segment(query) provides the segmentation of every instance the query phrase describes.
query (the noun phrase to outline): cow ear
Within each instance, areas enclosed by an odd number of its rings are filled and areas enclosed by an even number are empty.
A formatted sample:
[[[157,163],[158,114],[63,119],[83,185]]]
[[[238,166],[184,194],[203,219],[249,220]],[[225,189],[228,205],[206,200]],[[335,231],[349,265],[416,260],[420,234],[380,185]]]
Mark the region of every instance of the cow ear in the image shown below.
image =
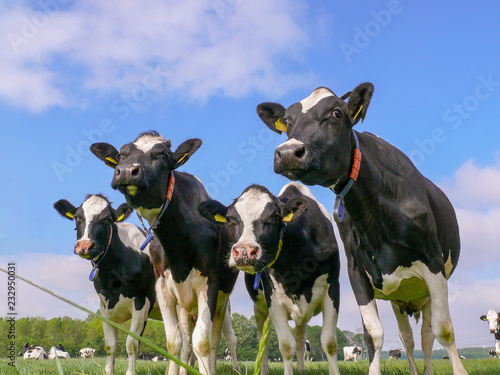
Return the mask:
[[[74,220],[75,218],[76,211],[77,209],[68,201],[64,199],[62,199],[54,203],[54,208],[58,211],[60,215],[70,220]]]
[[[118,164],[118,156],[119,152],[115,147],[107,143],[103,143],[99,142],[100,143],[95,143],[90,146],[90,151],[107,165],[114,169]]]
[[[260,118],[271,130],[279,134],[281,134],[287,130],[286,126],[283,120],[285,113],[285,109],[281,104],[275,103],[266,102],[258,105],[257,108],[257,113]]]
[[[359,85],[350,93],[348,104],[348,111],[353,127],[360,119],[363,121],[366,115],[367,111],[374,89],[373,84],[367,82]]]
[[[488,320],[486,318],[486,315],[482,315],[481,317],[480,315],[480,320],[484,321]]]
[[[348,92],[341,96],[340,99],[344,100],[344,101],[351,95],[351,91],[348,91]]]
[[[114,211],[116,219],[115,222],[120,222],[124,221],[130,216],[133,211],[133,210],[127,203],[123,203]]]
[[[194,153],[199,149],[203,142],[199,139],[195,138],[193,139],[189,139],[183,142],[175,151],[173,156],[175,163],[174,170],[181,166],[185,164]]]
[[[285,203],[282,209],[283,222],[289,222],[295,220],[306,211],[308,207],[308,203],[305,199],[296,197],[291,199]]]
[[[200,214],[207,219],[217,224],[223,225],[227,222],[225,218],[228,210],[226,206],[219,202],[215,200],[208,200],[203,202],[198,205],[198,210]]]

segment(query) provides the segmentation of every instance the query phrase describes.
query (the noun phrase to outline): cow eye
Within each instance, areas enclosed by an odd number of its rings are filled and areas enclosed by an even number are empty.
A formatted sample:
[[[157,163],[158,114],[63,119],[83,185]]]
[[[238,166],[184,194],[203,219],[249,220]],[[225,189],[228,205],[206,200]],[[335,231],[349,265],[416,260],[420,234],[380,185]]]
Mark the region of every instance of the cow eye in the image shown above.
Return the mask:
[[[122,154],[120,153],[117,154],[117,159],[120,160],[122,159]]]
[[[332,113],[332,116],[337,119],[340,119],[342,116],[342,112],[338,109],[334,109]]]

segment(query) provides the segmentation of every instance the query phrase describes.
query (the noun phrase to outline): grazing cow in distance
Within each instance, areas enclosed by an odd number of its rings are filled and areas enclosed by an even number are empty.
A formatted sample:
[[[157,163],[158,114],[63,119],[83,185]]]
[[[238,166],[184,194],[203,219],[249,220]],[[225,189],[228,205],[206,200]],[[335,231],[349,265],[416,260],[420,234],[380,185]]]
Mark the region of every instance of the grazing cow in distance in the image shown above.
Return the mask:
[[[19,356],[23,356],[23,359],[47,359],[48,357],[46,353],[42,347],[40,346],[36,346],[28,344],[30,343],[25,343],[18,354]]]
[[[207,223],[197,211],[198,204],[210,198],[202,184],[196,177],[186,173],[175,170],[182,165],[194,154],[201,145],[201,139],[191,139],[183,142],[173,153],[170,140],[166,140],[155,131],[143,133],[133,142],[125,144],[119,151],[108,143],[94,143],[90,150],[107,165],[114,169],[111,187],[123,193],[129,205],[151,224],[149,239],[154,234],[162,245],[169,266],[169,277],[159,277],[156,288],[158,299],[164,319],[167,343],[167,348],[171,354],[177,357],[181,349],[182,340],[177,323],[178,319],[176,305],[180,306],[189,314],[197,318],[192,335],[192,343],[201,373],[214,373],[216,369],[216,351],[221,339],[221,330],[233,331],[230,324],[224,324],[230,294],[236,281],[239,272],[226,265],[227,231],[215,224]],[[178,365],[170,361],[168,374],[178,373]],[[225,335],[228,347],[236,347],[236,341],[228,340],[234,333]],[[236,356],[236,351],[232,351],[233,368],[239,372]]]
[[[488,354],[490,359],[497,358],[499,357],[495,349],[489,349]]]
[[[495,351],[498,357],[500,357],[500,313],[499,313],[492,309],[490,309],[487,314],[488,315],[484,315],[480,316],[480,320],[487,321],[489,326],[489,332],[494,334],[495,338]]]
[[[101,195],[89,195],[80,206],[76,207],[67,200],[60,200],[54,204],[55,209],[64,217],[76,221],[77,240],[74,250],[75,254],[90,261],[93,266],[91,278],[100,300],[100,313],[105,317],[120,324],[131,319],[130,331],[141,336],[148,318],[161,319],[161,314],[156,303],[155,285],[156,279],[151,256],[161,258],[163,253],[157,241],[152,242],[142,253],[139,249],[145,238],[145,234],[135,225],[123,222],[133,210],[125,203],[114,209],[108,199]],[[114,373],[114,365],[117,346],[117,329],[103,322],[104,337],[107,349],[107,357],[105,372],[110,374]],[[126,347],[129,360],[127,375],[135,374],[135,362],[139,348],[139,341],[131,336],[127,336]],[[156,272],[161,273],[167,265],[163,264]]]
[[[310,358],[311,352],[311,348],[309,340],[306,339],[305,341],[304,348],[304,359],[306,362],[311,361],[311,356]]]
[[[393,360],[394,359],[399,360],[401,358],[401,354],[402,350],[401,348],[397,348],[399,349],[389,350],[389,360]]]
[[[227,347],[224,351],[223,355],[223,359],[226,361],[232,361],[231,353],[230,352],[228,348]]]
[[[69,353],[61,346],[52,346],[48,354],[48,359],[54,359],[57,357],[61,359],[70,359],[71,357]]]
[[[344,347],[343,350],[344,357],[344,361],[361,361],[362,349],[361,347],[356,345],[357,346],[352,346]]]
[[[308,185],[318,185],[331,189],[336,196],[333,214],[338,226],[347,257],[349,278],[362,316],[366,343],[369,354],[369,375],[381,375],[380,362],[383,343],[383,329],[376,306],[376,299],[390,300],[409,359],[410,373],[416,375],[413,335],[408,316],[422,312],[422,348],[424,352],[426,373],[432,373],[431,354],[434,338],[445,348],[450,357],[454,375],[468,374],[459,359],[449,310],[447,281],[457,265],[460,249],[459,229],[454,209],[445,194],[417,170],[411,160],[398,149],[382,139],[370,133],[358,133],[353,128],[359,120],[365,118],[374,89],[372,83],[364,83],[339,98],[329,88],[321,87],[313,91],[311,95],[287,108],[275,103],[263,103],[257,106],[258,115],[271,130],[279,133],[286,132],[288,140],[276,148],[274,158],[274,171],[292,180],[298,180]]]
[[[155,356],[156,355],[152,355],[146,354],[141,352],[138,356],[138,359],[143,360],[152,360]]]
[[[284,373],[292,375],[293,357],[297,350],[297,371],[304,371],[304,352],[307,324],[313,316],[323,312],[323,326],[321,336],[322,347],[328,359],[330,374],[338,373],[336,351],[336,327],[339,303],[339,271],[340,267],[338,249],[329,213],[315,198],[306,186],[293,182],[283,187],[278,196],[274,196],[267,188],[259,185],[251,185],[227,207],[215,200],[210,200],[201,204],[198,208],[202,215],[213,222],[223,225],[230,231],[231,243],[231,252],[229,258],[229,265],[245,271],[245,281],[247,289],[253,301],[259,340],[262,336],[264,322],[269,315],[278,337],[280,351],[284,362]],[[267,357],[268,343],[266,343],[261,372],[268,373]],[[295,339],[288,322],[289,318],[295,322]]]
[[[94,358],[95,353],[96,349],[88,348],[84,348],[80,349],[77,357],[80,358],[86,358],[84,359]]]

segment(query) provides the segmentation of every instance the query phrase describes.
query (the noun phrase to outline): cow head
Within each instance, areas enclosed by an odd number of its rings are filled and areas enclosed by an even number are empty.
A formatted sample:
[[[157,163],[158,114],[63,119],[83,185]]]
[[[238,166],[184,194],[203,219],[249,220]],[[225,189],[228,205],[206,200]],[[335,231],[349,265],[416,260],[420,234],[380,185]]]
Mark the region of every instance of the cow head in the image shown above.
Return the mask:
[[[54,208],[64,217],[70,220],[74,220],[76,224],[77,237],[77,241],[74,249],[74,253],[85,259],[94,259],[104,252],[107,247],[110,240],[110,226],[115,222],[120,222],[126,219],[130,215],[133,210],[125,203],[121,204],[115,211],[108,199],[101,195],[89,195],[79,208],[75,208],[69,201],[62,199],[54,203]]]
[[[300,198],[294,198],[284,203],[274,196],[264,187],[257,185],[251,185],[232,204],[227,207],[217,201],[211,200],[201,203],[198,207],[200,214],[206,218],[218,224],[226,225],[230,233],[232,245],[229,260],[229,265],[250,273],[258,272],[276,259],[279,246],[279,237],[285,221],[294,221],[307,209],[307,201]]]
[[[155,131],[143,133],[133,142],[125,144],[119,151],[109,143],[95,143],[91,145],[90,150],[107,165],[115,169],[111,184],[113,189],[117,189],[124,194],[129,205],[134,208],[154,209],[162,206],[165,200],[170,172],[184,164],[198,149],[202,143],[200,139],[190,139],[182,143],[173,153],[170,140],[166,140]]]
[[[499,333],[500,321],[500,313],[496,312],[496,311],[492,309],[488,311],[487,315],[484,315],[480,316],[480,320],[487,321],[489,325],[490,333]]]
[[[34,346],[29,344],[27,341],[21,348],[18,354],[18,356],[22,356],[29,350],[34,348]]]
[[[339,98],[330,89],[323,87],[318,88],[308,97],[286,109],[278,103],[263,103],[257,106],[257,114],[270,129],[280,134],[286,132],[288,140],[276,148],[274,158],[274,171],[292,180],[299,180],[308,185],[318,185],[329,187],[349,178],[355,144],[352,134],[352,128],[360,119],[364,120],[374,89],[372,83],[363,83],[350,92]],[[345,101],[348,96],[349,100]]]

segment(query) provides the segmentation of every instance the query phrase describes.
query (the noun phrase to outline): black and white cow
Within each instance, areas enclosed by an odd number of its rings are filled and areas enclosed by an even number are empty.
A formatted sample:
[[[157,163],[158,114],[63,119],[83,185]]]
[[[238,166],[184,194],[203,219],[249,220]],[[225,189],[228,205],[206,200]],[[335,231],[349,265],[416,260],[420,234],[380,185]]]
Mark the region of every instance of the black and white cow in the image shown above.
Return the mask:
[[[207,222],[197,211],[198,204],[210,198],[202,184],[195,176],[175,170],[186,162],[201,145],[201,140],[197,139],[186,140],[172,153],[170,140],[166,140],[156,132],[142,133],[134,142],[125,144],[119,152],[112,145],[105,143],[95,143],[90,147],[92,152],[114,170],[111,186],[124,194],[129,205],[151,224],[155,234],[162,245],[170,268],[169,273],[172,277],[160,277],[156,285],[158,299],[164,320],[167,342],[167,348],[171,354],[177,357],[181,349],[182,341],[177,324],[178,318],[175,306],[180,305],[188,313],[197,318],[192,335],[193,346],[201,373],[215,373],[216,354],[221,338],[221,330],[232,331],[231,324],[224,324],[229,297],[239,273],[226,265],[227,233],[218,226]],[[178,365],[170,361],[168,373],[175,374],[178,370]],[[228,347],[236,347],[236,342],[228,342],[228,337],[234,337],[234,333],[225,334]],[[239,371],[235,351],[233,356],[233,367]]]
[[[48,356],[44,350],[43,347],[39,346],[30,345],[29,343],[25,343],[18,354],[19,356],[23,356],[23,360],[30,359],[48,359]]]
[[[205,202],[199,206],[200,213],[210,220],[224,225],[230,232],[232,246],[228,264],[245,272],[245,281],[247,289],[253,301],[259,339],[261,338],[264,323],[269,314],[278,336],[279,345],[284,363],[285,374],[292,374],[293,356],[297,350],[297,371],[304,371],[304,348],[307,324],[311,318],[322,311],[323,317],[323,325],[321,337],[322,346],[330,364],[330,374],[338,373],[336,353],[336,326],[339,303],[339,256],[331,219],[328,212],[315,198],[306,186],[293,182],[285,185],[277,197],[270,193],[268,189],[259,185],[251,185],[227,207],[217,201],[212,200]],[[266,344],[262,366],[263,373],[268,373],[268,348]],[[295,322],[295,340],[288,323],[289,318]],[[261,277],[262,285],[259,281],[256,277]]]
[[[360,361],[361,359],[362,353],[362,349],[361,347],[356,345],[357,346],[348,346],[343,348],[344,360],[345,361]]]
[[[94,358],[95,353],[96,349],[90,348],[81,348],[78,353],[77,358],[83,358],[85,359]]]
[[[286,132],[288,140],[276,148],[274,158],[274,171],[293,180],[299,180],[308,185],[319,185],[331,189],[336,195],[334,213],[347,256],[349,277],[362,317],[370,361],[369,375],[380,374],[380,361],[383,342],[383,330],[376,306],[376,298],[390,300],[398,322],[400,333],[410,360],[410,373],[417,373],[414,363],[414,342],[408,316],[423,312],[422,344],[425,355],[425,372],[431,373],[431,351],[435,336],[449,354],[455,375],[467,374],[456,351],[454,332],[449,310],[447,281],[457,265],[460,247],[459,231],[454,209],[445,194],[417,170],[409,158],[391,144],[372,134],[355,132],[352,127],[360,120],[365,118],[374,89],[372,83],[363,83],[347,94],[339,98],[329,88],[321,87],[313,91],[311,95],[287,108],[275,103],[262,103],[257,108],[258,115],[271,130],[279,133]]]
[[[62,359],[70,359],[71,357],[69,353],[61,346],[52,346],[48,354],[48,359],[55,359],[56,357]]]
[[[304,348],[304,361],[307,362],[311,361],[311,346],[309,340],[306,339],[305,341]]]
[[[89,195],[80,206],[76,207],[67,200],[60,200],[54,204],[55,209],[64,217],[76,221],[77,240],[74,250],[75,254],[92,262],[93,266],[92,272],[96,274],[93,283],[100,300],[100,314],[120,324],[131,319],[130,330],[138,335],[142,334],[149,316],[156,319],[161,319],[161,314],[156,304],[155,285],[156,279],[150,252],[161,258],[162,253],[161,248],[157,241],[152,242],[142,253],[139,249],[145,238],[145,234],[135,225],[123,222],[133,210],[125,203],[114,209],[108,199],[101,195]],[[103,322],[103,327],[107,356],[105,371],[111,375],[114,371],[114,364],[117,345],[117,329]],[[126,347],[129,360],[127,375],[135,374],[135,363],[139,347],[139,341],[131,336],[127,336]]]
[[[401,356],[402,349],[400,348],[397,349],[389,350],[388,354],[389,356],[389,360],[394,360],[392,359],[398,360],[402,357]]]
[[[489,326],[489,332],[494,334],[495,338],[495,351],[498,357],[500,357],[500,313],[499,313],[492,309],[490,309],[487,314],[488,315],[484,315],[480,316],[480,320],[487,321]]]
[[[498,353],[497,355],[496,349],[489,349],[488,354],[490,359],[499,358]]]

